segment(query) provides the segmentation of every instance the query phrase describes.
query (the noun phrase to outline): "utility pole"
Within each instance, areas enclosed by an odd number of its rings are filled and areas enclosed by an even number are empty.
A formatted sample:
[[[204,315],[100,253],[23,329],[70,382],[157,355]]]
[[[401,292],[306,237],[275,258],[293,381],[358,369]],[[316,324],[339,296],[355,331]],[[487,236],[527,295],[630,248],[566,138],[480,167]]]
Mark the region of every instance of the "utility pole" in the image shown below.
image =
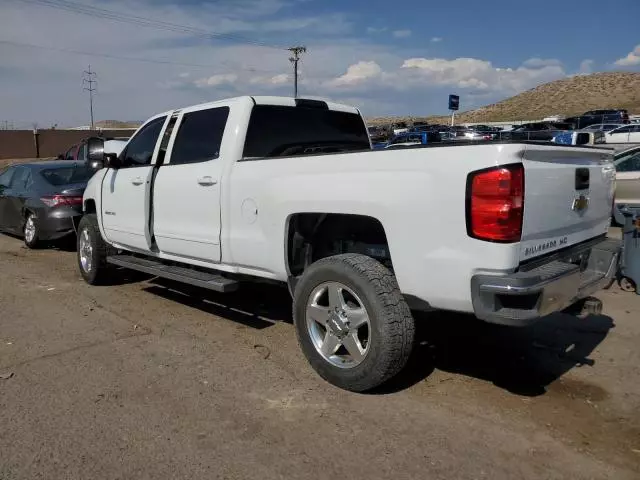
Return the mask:
[[[96,72],[91,72],[91,66],[89,65],[87,70],[83,72],[83,89],[89,92],[90,106],[91,128],[93,131],[94,127],[93,100],[93,93],[96,89],[93,84],[97,84],[97,76]]]
[[[288,49],[294,55],[289,59],[294,65],[294,97],[297,98],[298,96],[298,63],[300,59],[300,54],[306,52],[306,46],[296,46]]]

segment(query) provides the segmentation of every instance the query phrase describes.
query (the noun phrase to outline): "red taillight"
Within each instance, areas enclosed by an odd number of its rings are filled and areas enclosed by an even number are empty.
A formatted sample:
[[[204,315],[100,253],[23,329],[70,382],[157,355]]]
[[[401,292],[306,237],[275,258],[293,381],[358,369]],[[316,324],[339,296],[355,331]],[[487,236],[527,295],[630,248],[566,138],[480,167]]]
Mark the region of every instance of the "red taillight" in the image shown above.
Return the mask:
[[[479,239],[500,242],[517,242],[521,239],[524,202],[524,167],[520,164],[515,164],[472,173],[469,175],[467,198],[467,226],[469,235]]]
[[[83,196],[75,196],[55,195],[52,196],[45,196],[41,197],[41,201],[46,205],[50,207],[56,207],[61,205],[65,205],[72,206],[82,205]]]

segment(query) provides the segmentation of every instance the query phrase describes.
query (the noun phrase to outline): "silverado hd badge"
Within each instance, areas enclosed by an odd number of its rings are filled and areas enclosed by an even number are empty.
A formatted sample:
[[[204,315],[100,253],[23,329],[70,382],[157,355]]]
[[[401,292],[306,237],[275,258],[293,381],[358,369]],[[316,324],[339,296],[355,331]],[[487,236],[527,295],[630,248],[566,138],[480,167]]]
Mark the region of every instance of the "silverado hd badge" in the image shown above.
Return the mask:
[[[581,195],[573,199],[572,210],[579,212],[583,211],[584,210],[588,207],[589,203],[589,198],[584,195]]]

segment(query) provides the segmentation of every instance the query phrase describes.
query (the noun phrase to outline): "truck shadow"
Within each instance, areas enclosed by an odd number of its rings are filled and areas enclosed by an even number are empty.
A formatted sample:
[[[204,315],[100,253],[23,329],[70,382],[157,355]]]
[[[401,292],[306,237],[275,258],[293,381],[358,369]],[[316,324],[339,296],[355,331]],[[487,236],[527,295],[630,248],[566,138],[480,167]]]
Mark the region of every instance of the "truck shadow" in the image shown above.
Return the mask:
[[[428,377],[434,369],[476,378],[491,382],[498,387],[522,396],[537,396],[545,394],[549,385],[575,367],[594,366],[596,362],[589,357],[593,351],[604,339],[615,324],[610,317],[603,315],[592,315],[582,319],[568,313],[558,313],[543,319],[532,326],[523,328],[506,327],[484,323],[472,316],[440,312],[425,314],[416,313],[417,337],[416,346],[407,366],[401,374],[376,393],[391,393],[408,388]]]
[[[407,389],[429,377],[435,369],[485,380],[504,390],[523,396],[537,396],[545,394],[548,386],[573,368],[595,365],[595,361],[589,357],[593,351],[604,339],[615,323],[609,316],[595,315],[582,319],[568,313],[558,313],[541,320],[532,326],[524,328],[504,327],[485,323],[470,315],[442,312],[414,313],[416,324],[416,345],[406,368],[394,379],[371,393],[376,394],[390,394]],[[265,284],[243,284],[238,292],[221,294],[154,277],[145,290],[150,293],[256,329],[268,328],[278,322],[292,323],[291,299],[286,288]]]

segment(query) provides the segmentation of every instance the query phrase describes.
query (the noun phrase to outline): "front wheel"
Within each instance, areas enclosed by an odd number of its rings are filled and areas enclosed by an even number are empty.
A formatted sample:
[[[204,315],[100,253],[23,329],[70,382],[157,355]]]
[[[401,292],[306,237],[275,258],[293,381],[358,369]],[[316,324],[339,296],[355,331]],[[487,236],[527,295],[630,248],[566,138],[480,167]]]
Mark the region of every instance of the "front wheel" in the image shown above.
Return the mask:
[[[92,285],[103,283],[106,279],[108,275],[107,255],[109,247],[102,237],[99,229],[96,214],[88,214],[83,216],[78,225],[77,242],[77,254],[79,269],[82,276],[86,282]]]
[[[360,392],[375,388],[399,373],[406,364],[412,349],[414,340],[414,319],[398,287],[395,277],[387,268],[372,258],[358,254],[344,254],[326,258],[312,264],[305,272],[296,287],[294,298],[294,321],[300,345],[307,359],[316,372],[327,381],[343,389]]]

